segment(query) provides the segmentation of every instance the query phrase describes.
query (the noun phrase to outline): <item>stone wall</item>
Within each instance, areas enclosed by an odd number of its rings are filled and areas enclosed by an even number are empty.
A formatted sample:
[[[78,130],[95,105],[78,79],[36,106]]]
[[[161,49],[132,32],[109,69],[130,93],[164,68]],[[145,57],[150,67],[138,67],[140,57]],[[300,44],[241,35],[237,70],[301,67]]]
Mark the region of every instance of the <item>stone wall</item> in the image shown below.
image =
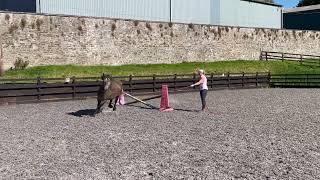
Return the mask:
[[[247,60],[258,59],[261,50],[299,53],[310,54],[319,54],[320,46],[320,32],[312,31],[297,31],[253,28],[223,27],[203,25],[183,24],[174,24],[158,22],[146,22],[123,20],[91,18],[85,17],[71,17],[38,15],[32,14],[8,13],[2,12],[0,15],[0,39],[3,45],[3,55],[6,68],[12,67],[15,60],[19,58],[30,61],[31,66],[55,64],[78,64],[85,65],[102,64],[115,65],[135,63],[135,64],[146,63],[173,63],[185,61],[200,61],[233,60],[242,59]]]

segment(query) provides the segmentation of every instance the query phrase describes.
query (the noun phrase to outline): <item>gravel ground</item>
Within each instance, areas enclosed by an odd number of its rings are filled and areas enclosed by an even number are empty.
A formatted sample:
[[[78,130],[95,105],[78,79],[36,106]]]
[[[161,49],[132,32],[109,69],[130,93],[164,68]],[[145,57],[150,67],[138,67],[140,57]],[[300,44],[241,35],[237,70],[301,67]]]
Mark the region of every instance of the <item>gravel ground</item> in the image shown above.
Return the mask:
[[[305,180],[320,179],[320,89],[253,89],[251,90],[236,90],[209,92],[208,97],[210,110],[204,113],[196,111],[200,106],[198,93],[171,95],[171,105],[179,110],[167,113],[163,113],[153,110],[131,106],[127,107],[120,107],[117,112],[105,112],[95,117],[90,116],[96,104],[95,100],[23,105],[0,107],[0,179],[301,179]],[[150,102],[158,106],[158,100]]]

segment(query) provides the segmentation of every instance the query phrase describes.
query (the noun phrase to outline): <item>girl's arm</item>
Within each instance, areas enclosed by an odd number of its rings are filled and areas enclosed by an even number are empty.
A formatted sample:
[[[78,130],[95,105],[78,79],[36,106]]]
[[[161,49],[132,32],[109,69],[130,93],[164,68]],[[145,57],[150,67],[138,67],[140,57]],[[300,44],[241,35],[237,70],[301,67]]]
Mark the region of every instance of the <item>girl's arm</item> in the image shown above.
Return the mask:
[[[196,83],[191,85],[191,87],[197,86],[205,82],[203,81],[206,79],[202,78],[201,79],[200,81]]]

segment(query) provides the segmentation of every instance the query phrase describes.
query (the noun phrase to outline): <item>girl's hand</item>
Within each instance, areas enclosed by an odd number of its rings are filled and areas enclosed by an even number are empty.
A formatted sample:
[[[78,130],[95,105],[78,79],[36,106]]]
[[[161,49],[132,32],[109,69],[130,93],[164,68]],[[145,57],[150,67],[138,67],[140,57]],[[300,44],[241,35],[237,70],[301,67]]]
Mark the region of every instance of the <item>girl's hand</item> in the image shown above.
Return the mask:
[[[190,87],[194,87],[196,85],[193,84],[191,85],[190,86]]]

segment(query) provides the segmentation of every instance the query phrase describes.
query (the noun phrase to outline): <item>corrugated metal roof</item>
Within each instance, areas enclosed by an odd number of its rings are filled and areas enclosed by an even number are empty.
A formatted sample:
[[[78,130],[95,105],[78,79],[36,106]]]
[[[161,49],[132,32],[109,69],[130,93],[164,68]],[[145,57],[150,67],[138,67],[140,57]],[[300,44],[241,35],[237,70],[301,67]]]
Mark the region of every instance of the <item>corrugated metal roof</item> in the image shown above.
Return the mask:
[[[250,2],[263,4],[268,5],[280,7],[282,7],[282,6],[276,3],[272,0],[243,0],[241,1],[246,1]]]
[[[307,11],[316,10],[320,10],[320,4],[318,5],[307,6],[294,8],[284,10],[283,12],[286,13],[296,12]]]

